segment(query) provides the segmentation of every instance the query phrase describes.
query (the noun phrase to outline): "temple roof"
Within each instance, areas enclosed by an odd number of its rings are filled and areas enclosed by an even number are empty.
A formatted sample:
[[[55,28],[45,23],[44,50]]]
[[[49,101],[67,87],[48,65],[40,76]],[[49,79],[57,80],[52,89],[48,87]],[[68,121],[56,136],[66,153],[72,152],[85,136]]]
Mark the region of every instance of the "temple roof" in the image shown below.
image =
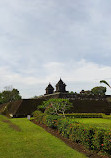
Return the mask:
[[[53,89],[54,90],[53,86],[49,83],[50,84],[46,87],[46,91],[48,89]]]
[[[65,85],[66,87],[66,84],[62,81],[61,77],[59,81],[56,85],[56,86],[61,85]]]

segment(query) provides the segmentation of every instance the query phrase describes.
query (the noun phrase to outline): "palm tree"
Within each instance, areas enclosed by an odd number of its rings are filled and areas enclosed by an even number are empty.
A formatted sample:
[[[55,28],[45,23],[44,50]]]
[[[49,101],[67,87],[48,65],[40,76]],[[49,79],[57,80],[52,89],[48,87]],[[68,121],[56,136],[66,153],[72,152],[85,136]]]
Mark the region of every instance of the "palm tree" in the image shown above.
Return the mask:
[[[105,84],[111,88],[111,87],[105,80],[101,80],[100,83],[104,83]]]

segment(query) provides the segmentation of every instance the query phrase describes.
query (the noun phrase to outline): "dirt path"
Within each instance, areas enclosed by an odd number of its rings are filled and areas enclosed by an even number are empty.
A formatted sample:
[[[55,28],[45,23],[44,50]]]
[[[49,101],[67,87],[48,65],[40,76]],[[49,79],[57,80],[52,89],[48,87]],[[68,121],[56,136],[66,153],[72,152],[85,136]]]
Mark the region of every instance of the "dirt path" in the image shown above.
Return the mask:
[[[2,120],[2,122],[9,124],[9,128],[10,127],[17,131],[21,131],[20,127],[15,124],[14,124],[9,120]]]

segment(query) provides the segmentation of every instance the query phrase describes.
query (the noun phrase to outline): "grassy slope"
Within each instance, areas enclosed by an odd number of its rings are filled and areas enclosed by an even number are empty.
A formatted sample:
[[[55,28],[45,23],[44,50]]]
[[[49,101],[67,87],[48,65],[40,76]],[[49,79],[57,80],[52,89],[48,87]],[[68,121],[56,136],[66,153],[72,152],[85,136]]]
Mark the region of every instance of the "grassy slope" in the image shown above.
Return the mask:
[[[6,123],[1,121],[8,118],[6,118],[0,115],[0,158],[32,158],[30,157],[37,158],[84,158],[86,157],[82,154],[72,149],[66,145],[60,140],[48,133],[40,127],[32,123],[25,118],[14,119],[10,119],[12,123],[18,125],[21,130],[22,131],[17,131],[11,127],[10,128],[10,123]]]
[[[78,121],[78,122],[86,124],[92,126],[94,126],[106,129],[111,129],[111,119],[107,119],[97,118],[75,118],[74,120]]]

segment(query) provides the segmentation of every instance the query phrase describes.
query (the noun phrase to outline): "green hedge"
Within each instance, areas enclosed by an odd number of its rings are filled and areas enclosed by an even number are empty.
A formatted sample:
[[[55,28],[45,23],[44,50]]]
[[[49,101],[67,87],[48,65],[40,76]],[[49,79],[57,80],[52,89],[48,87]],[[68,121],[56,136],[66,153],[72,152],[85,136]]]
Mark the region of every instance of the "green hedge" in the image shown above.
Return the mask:
[[[63,118],[62,116],[52,115],[44,115],[43,113],[39,113],[37,110],[34,114],[35,119],[39,122],[42,123],[43,123],[52,128],[57,129],[60,134],[65,137],[71,140],[71,141],[83,144],[83,145],[92,150],[100,151],[107,152],[105,153],[111,154],[111,130],[106,130],[95,127],[91,127],[91,126],[80,123],[69,118]]]
[[[103,118],[105,114],[101,113],[72,113],[70,114],[65,114],[66,117],[75,118]]]
[[[42,111],[37,110],[33,112],[33,117],[37,119],[35,120],[39,123],[43,123],[43,117],[45,117],[44,113],[40,112]]]

